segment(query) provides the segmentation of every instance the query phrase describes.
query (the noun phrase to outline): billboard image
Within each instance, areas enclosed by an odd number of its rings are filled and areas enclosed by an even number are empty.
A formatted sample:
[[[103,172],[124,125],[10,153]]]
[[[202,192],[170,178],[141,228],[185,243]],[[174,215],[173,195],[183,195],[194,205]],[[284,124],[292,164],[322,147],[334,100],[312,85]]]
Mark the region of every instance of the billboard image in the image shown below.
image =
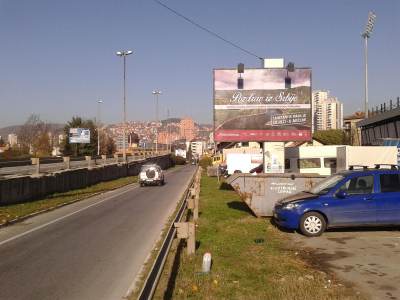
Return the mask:
[[[69,143],[90,143],[90,129],[78,128],[70,128],[69,133]]]
[[[285,69],[245,69],[244,73],[238,74],[237,69],[214,69],[214,129],[216,141],[279,141],[310,140],[312,123],[311,114],[311,68],[298,68],[290,72]],[[238,90],[238,80],[241,76],[243,86]]]

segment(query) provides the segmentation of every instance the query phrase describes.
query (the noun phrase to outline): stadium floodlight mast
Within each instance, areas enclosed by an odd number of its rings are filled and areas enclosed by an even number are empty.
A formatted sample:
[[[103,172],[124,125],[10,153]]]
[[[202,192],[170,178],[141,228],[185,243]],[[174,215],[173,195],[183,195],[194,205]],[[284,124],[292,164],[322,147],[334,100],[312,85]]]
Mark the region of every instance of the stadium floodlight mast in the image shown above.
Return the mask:
[[[129,50],[120,50],[122,51],[117,51],[116,54],[118,56],[123,57],[123,159],[125,163],[126,161],[126,56],[127,56],[133,53],[133,51]]]
[[[368,20],[366,25],[365,30],[362,35],[364,39],[365,49],[365,104],[364,102],[365,108],[364,106],[365,112],[365,118],[368,118],[368,38],[370,38],[372,31],[373,30],[376,17],[376,15],[374,12],[370,11],[368,16]]]
[[[158,129],[157,127],[159,122],[159,118],[158,107],[159,104],[158,97],[163,93],[159,90],[155,90],[151,93],[155,96],[156,104],[156,146],[155,151],[157,155],[158,153]]]

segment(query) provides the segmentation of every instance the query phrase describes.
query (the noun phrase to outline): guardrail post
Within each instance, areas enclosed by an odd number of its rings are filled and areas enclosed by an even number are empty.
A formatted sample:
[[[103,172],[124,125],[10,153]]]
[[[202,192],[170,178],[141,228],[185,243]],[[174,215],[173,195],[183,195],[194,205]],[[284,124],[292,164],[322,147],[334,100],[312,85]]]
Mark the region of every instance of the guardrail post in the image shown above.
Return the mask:
[[[178,223],[174,223],[174,225],[177,229],[177,237],[180,239],[186,239],[187,241],[187,254],[190,255],[195,253],[195,224],[191,222],[176,222]]]
[[[65,169],[68,170],[70,169],[70,158],[69,156],[65,156],[64,155],[63,160],[65,167]]]
[[[92,161],[91,156],[85,156],[85,159],[88,163],[88,169],[92,169]]]
[[[194,199],[194,204],[193,217],[194,221],[197,221],[199,216],[199,196],[197,192]]]
[[[38,158],[31,158],[32,165],[36,165],[35,171],[34,175],[39,175],[40,173],[40,159]]]
[[[118,154],[114,154],[114,157],[116,161],[115,161],[118,165],[119,161],[119,155]]]

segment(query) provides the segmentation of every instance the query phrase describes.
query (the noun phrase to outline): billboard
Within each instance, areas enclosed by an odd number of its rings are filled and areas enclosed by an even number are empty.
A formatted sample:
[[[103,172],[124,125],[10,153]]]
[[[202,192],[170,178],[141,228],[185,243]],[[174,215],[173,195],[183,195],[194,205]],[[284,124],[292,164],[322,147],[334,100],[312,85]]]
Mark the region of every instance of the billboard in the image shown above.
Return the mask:
[[[243,74],[239,74],[236,69],[214,69],[214,136],[216,141],[238,141],[297,141],[311,140],[311,128],[312,124],[311,111],[311,68],[296,68],[292,72],[285,69],[266,69],[245,69]]]
[[[70,128],[69,133],[69,143],[90,143],[90,129],[78,128]]]

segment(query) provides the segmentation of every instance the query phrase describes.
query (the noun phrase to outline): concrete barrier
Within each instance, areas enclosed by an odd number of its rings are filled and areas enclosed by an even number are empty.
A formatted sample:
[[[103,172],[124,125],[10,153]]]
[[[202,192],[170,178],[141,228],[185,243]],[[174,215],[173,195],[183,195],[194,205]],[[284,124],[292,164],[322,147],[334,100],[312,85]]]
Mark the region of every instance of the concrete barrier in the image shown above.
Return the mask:
[[[261,174],[257,175],[238,173],[239,174],[234,174],[227,179],[226,182],[231,185],[240,196],[242,200],[246,203],[256,216],[261,217],[268,217],[273,215],[273,209],[276,202],[281,199],[288,196],[311,188],[316,183],[326,177],[315,174],[292,174],[288,173],[280,174]]]
[[[0,179],[0,205],[4,205],[27,202],[41,198],[55,193],[59,193],[81,188],[87,187],[100,182],[107,181],[123,177],[138,175],[142,165],[146,163],[155,163],[160,164],[161,168],[166,169],[172,166],[173,162],[169,154],[159,157],[149,158],[144,160],[132,162],[125,164],[114,164],[90,168],[92,169],[84,168],[69,170],[62,170],[51,174],[39,176],[24,176],[4,179]]]

